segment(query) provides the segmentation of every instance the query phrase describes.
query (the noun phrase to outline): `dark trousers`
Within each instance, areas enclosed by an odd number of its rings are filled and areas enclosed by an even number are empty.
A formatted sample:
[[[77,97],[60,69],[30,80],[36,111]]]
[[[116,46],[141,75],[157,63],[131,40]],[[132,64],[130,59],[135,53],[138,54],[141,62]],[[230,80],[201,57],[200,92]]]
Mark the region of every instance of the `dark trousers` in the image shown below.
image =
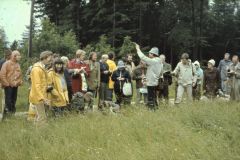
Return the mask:
[[[193,93],[193,100],[200,100],[201,96],[201,84],[199,84],[195,87],[193,87],[192,93],[193,91],[192,95]]]
[[[159,98],[163,98],[167,100],[169,99],[169,89],[168,85],[163,85],[159,90]]]
[[[72,86],[68,86],[67,88],[68,92],[69,102],[71,102],[73,94],[72,90]]]
[[[109,89],[108,87],[107,91],[107,95],[106,100],[108,101],[112,101],[113,97],[113,89]]]
[[[128,105],[131,104],[131,96],[126,96],[121,92],[115,92],[116,100],[116,104],[120,105],[120,107],[122,102],[124,105]]]
[[[158,105],[157,100],[157,86],[147,86],[148,96],[148,100],[147,105],[149,108],[150,109],[156,109]]]
[[[101,82],[100,87],[99,94],[100,100],[104,101],[107,100],[108,89],[108,85],[110,84]]]
[[[51,110],[52,108],[52,112],[54,117],[58,117],[63,116],[64,111],[66,108],[66,106],[62,106],[64,107],[52,107]]]
[[[18,87],[6,87],[4,88],[5,94],[5,102],[6,106],[5,111],[11,113],[13,113],[13,115],[16,111],[16,107],[15,107],[17,99],[17,95]]]

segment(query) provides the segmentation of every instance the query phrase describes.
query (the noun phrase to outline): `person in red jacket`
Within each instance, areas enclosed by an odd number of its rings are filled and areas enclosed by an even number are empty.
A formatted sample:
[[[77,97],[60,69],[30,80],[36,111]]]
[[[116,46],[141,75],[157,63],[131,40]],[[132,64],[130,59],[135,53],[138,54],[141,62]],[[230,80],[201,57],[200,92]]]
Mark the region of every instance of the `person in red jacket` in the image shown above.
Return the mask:
[[[80,49],[76,51],[76,58],[71,60],[68,65],[69,73],[71,73],[72,87],[73,94],[78,92],[82,92],[86,93],[87,91],[87,82],[86,80],[89,75],[90,72],[89,65],[84,62],[85,58],[86,51],[80,50]]]

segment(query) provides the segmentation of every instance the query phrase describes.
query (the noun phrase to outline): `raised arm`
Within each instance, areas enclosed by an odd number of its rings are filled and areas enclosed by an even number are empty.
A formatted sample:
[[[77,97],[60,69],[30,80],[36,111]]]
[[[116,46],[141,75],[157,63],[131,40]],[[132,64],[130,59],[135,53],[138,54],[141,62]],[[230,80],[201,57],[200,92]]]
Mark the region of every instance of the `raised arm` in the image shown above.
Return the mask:
[[[136,46],[137,53],[140,59],[142,60],[149,65],[150,64],[154,62],[155,60],[148,57],[144,55],[140,49],[140,46],[137,44],[135,44]]]

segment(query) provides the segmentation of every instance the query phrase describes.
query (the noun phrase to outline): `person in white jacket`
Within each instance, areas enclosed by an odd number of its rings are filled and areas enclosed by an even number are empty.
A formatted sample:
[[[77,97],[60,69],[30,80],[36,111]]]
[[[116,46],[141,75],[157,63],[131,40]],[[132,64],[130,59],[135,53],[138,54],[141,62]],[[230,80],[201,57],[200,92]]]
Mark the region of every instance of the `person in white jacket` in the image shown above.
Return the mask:
[[[177,94],[175,102],[175,104],[177,104],[181,103],[182,99],[182,97],[185,90],[187,93],[188,100],[192,101],[192,87],[195,87],[197,79],[196,69],[189,58],[189,56],[187,53],[183,53],[181,57],[181,61],[178,63],[176,67],[172,73],[174,75],[178,77],[177,82],[178,83]]]
[[[157,47],[153,47],[149,52],[149,56],[148,57],[144,55],[140,49],[140,45],[136,44],[136,48],[139,58],[147,64],[146,79],[148,95],[148,100],[147,105],[149,108],[150,109],[156,109],[158,105],[157,102],[157,91],[158,81],[161,75],[163,66],[162,67],[162,63],[159,57],[159,51]]]

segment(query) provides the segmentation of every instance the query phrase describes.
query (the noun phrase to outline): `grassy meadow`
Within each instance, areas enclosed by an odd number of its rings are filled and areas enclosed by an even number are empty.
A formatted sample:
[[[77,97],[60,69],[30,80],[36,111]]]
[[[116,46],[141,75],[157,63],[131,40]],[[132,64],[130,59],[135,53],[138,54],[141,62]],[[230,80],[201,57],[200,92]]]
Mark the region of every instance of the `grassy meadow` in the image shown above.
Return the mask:
[[[1,123],[0,124],[0,160],[32,160],[36,159],[43,160],[139,160],[193,160],[197,159],[208,160],[240,160],[240,103],[217,101],[215,102],[198,102],[191,104],[186,103],[178,106],[162,106],[155,112],[149,111],[143,106],[138,105],[126,106],[118,114],[95,112],[90,112],[84,115],[73,114],[68,116],[56,119],[50,119],[47,125],[40,127],[36,127],[32,122],[28,122],[25,117],[12,117]],[[19,88],[19,94],[17,108],[18,111],[27,111],[27,86]]]

